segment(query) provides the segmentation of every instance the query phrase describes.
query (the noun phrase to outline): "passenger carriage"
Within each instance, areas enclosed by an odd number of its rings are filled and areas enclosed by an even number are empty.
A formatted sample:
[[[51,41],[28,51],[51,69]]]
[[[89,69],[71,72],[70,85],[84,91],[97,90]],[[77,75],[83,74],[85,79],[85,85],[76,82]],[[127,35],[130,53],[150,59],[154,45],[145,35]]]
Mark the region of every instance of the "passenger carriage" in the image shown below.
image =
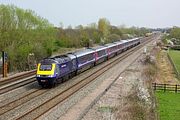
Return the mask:
[[[118,52],[117,45],[116,43],[108,43],[110,44],[106,44],[103,46],[107,47],[108,59],[109,59],[115,56],[116,54],[117,56],[117,50]]]
[[[89,48],[95,51],[95,65],[96,65],[103,62],[107,60],[108,53],[107,52],[107,47],[103,46],[96,46],[98,47]]]
[[[121,41],[123,40],[115,42],[113,42],[117,44],[117,50],[118,48],[117,53],[118,54],[122,53],[125,49],[125,44],[124,46],[125,41]]]
[[[80,72],[81,72],[88,69],[89,68],[94,66],[95,62],[95,51],[91,49],[84,49],[86,50],[82,50],[72,53],[72,54],[76,56],[77,62],[77,71]]]

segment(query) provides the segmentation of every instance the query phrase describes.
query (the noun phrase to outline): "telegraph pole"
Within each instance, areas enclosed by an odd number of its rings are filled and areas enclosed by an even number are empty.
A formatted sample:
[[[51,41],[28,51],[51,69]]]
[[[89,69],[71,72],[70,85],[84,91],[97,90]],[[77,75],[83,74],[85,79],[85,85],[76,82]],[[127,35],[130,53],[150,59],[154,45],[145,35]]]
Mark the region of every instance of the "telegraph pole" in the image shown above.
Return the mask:
[[[7,66],[8,68],[7,59],[7,53],[4,51],[2,51],[2,55],[3,65],[3,72],[2,70],[3,74],[3,77],[7,77]]]

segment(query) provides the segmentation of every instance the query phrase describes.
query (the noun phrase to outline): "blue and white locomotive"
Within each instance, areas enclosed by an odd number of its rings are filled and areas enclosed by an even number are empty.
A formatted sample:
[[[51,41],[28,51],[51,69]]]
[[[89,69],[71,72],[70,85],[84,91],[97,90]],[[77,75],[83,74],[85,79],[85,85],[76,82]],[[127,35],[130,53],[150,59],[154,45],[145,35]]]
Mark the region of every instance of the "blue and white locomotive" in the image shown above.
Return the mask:
[[[37,73],[36,77],[38,82],[42,87],[46,85],[54,86],[57,83],[59,83],[63,81],[63,80],[82,72],[83,71],[107,60],[121,53],[126,50],[131,48],[141,43],[139,38],[135,38],[133,39],[127,40],[123,40],[116,42],[107,44],[103,46],[96,46],[98,47],[89,48],[64,55],[57,56],[50,58],[45,59],[39,62],[37,69]]]

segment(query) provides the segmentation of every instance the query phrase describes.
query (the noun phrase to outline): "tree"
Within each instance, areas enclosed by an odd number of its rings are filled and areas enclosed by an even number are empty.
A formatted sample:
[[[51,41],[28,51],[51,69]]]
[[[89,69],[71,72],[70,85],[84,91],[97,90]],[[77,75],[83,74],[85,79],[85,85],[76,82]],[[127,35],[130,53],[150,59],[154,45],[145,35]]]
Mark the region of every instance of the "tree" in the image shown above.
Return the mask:
[[[54,48],[53,47],[53,41],[55,38],[55,30],[53,26],[47,20],[42,18],[37,15],[31,10],[24,10],[19,8],[12,5],[0,5],[0,51],[4,50],[8,52],[10,68],[12,70],[25,70],[27,67],[27,58],[30,52],[31,53],[35,53],[36,60],[39,60],[43,58],[51,55]]]
[[[116,34],[112,34],[108,36],[109,43],[110,42],[115,42],[120,40],[122,38],[118,35]]]
[[[180,28],[176,27],[175,27],[171,29],[170,33],[170,37],[173,38],[180,39]]]
[[[119,30],[116,26],[110,26],[110,33],[113,34],[119,35],[120,38],[122,36],[122,32],[120,28]]]
[[[107,38],[110,32],[110,22],[105,18],[100,18],[98,22],[98,29],[101,35],[104,39],[108,39]]]

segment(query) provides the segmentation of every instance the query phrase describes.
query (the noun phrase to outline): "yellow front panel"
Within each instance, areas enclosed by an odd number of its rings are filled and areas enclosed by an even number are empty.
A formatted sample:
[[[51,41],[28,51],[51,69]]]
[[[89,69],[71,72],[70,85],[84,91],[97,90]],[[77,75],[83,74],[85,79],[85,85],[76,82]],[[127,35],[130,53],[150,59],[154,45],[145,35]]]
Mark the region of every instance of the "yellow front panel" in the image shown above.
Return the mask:
[[[52,69],[49,71],[42,71],[40,70],[40,66],[41,64],[39,62],[37,70],[37,75],[53,75],[54,73],[55,68],[55,64],[52,64]]]

